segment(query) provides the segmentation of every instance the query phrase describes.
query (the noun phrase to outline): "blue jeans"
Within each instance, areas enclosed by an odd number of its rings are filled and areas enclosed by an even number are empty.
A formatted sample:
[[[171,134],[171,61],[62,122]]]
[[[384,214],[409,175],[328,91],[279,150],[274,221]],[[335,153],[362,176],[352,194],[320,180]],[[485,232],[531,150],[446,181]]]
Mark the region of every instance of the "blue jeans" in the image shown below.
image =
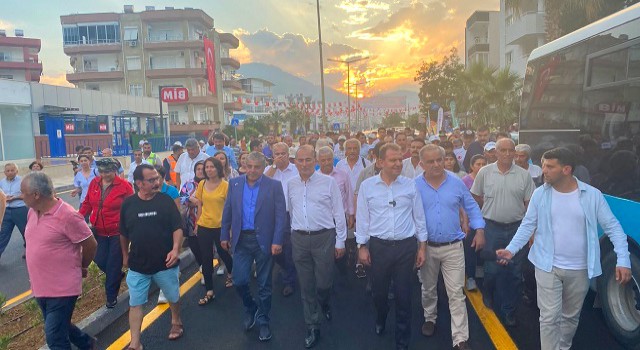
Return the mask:
[[[513,313],[520,301],[522,284],[522,267],[527,255],[528,249],[523,249],[518,252],[507,266],[501,266],[497,264],[495,260],[484,261],[484,293],[491,299],[496,292],[502,302],[501,309],[505,315]],[[485,245],[484,249],[493,252],[499,249],[504,249],[509,243],[515,234],[521,222],[516,222],[508,224],[500,224],[490,220],[485,219],[486,224],[485,229]]]
[[[77,296],[70,297],[35,298],[43,314],[46,339],[48,347],[52,350],[71,350],[71,343],[81,350],[92,348],[93,342],[92,337],[82,331],[71,322],[73,312],[77,298]]]
[[[26,226],[27,220],[28,209],[25,205],[24,207],[19,207],[13,208],[7,207],[5,213],[0,229],[0,255],[3,253],[10,241],[13,230],[17,226],[24,240],[24,234]]]
[[[241,234],[234,254],[234,265],[233,282],[237,292],[242,299],[247,314],[254,314],[258,309],[257,323],[260,325],[268,325],[270,320],[269,315],[271,307],[272,283],[273,258],[269,251],[268,254],[262,251],[255,234]],[[251,294],[249,283],[250,281],[252,264],[255,259],[258,288],[258,299],[254,300]]]
[[[469,234],[466,237],[463,242],[464,250],[465,266],[465,270],[466,278],[474,278],[475,280],[476,275],[477,259],[477,255],[475,249],[477,248],[471,246],[475,237],[476,230],[470,230]]]
[[[123,276],[122,265],[123,260],[122,256],[122,252],[118,235],[108,237],[104,236],[94,235],[98,245],[94,259],[94,261],[99,268],[104,272],[106,277],[105,284],[105,288],[106,300],[109,302],[113,301],[117,298]]]

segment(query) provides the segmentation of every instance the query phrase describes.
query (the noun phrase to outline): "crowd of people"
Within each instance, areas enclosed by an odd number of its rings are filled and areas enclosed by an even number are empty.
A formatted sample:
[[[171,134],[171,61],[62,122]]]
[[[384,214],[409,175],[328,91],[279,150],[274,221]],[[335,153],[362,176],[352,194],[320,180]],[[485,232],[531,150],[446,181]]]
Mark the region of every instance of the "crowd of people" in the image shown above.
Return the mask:
[[[151,280],[161,288],[160,302],[168,302],[172,313],[169,340],[179,339],[184,333],[179,304],[179,252],[185,240],[201,270],[204,291],[196,303],[204,308],[216,297],[213,275],[225,275],[224,288],[234,288],[244,304],[242,329],[248,331],[257,326],[259,341],[268,341],[273,335],[270,327],[273,265],[278,263],[285,297],[299,288],[307,334],[300,344],[310,349],[320,341],[322,322],[332,320],[332,288],[336,270],[366,278],[376,312],[372,317],[372,333],[385,334],[391,301],[395,304],[395,348],[408,349],[411,335],[411,317],[415,310],[410,298],[417,278],[421,284],[424,321],[419,333],[430,338],[437,330],[438,280],[442,274],[451,316],[451,340],[453,349],[470,349],[468,318],[464,292],[479,289],[476,279],[481,277],[484,306],[494,309],[507,327],[517,326],[516,310],[524,293],[537,301],[540,311],[540,333],[542,349],[569,349],[590,280],[600,274],[597,225],[601,225],[613,244],[618,260],[616,275],[620,284],[630,280],[630,259],[625,235],[599,191],[573,176],[577,163],[575,152],[559,147],[542,154],[542,168],[531,163],[531,147],[525,144],[516,145],[508,133],[492,134],[486,126],[473,130],[455,130],[448,135],[430,135],[407,128],[402,131],[380,128],[375,132],[309,134],[298,138],[269,136],[239,142],[221,133],[214,133],[204,145],[193,138],[173,145],[169,156],[161,160],[144,141],[126,173],[119,162],[103,151],[104,157],[95,161],[92,148],[81,150],[74,182],[81,204],[78,212],[56,197],[50,180],[44,172],[30,172],[17,187],[13,183],[17,169],[5,167],[6,178],[0,184],[8,202],[0,236],[0,253],[9,225],[22,225],[26,244],[26,256],[33,292],[44,314],[48,347],[67,350],[70,342],[86,350],[96,341],[71,324],[71,313],[91,260],[105,273],[106,308],[114,308],[123,279],[129,288],[130,349],[141,349],[142,306],[147,302]],[[538,291],[528,295],[522,286],[527,277]],[[224,267],[215,270],[212,262],[216,254]],[[258,287],[255,297],[249,288],[254,276]],[[54,282],[50,279],[65,274]]]

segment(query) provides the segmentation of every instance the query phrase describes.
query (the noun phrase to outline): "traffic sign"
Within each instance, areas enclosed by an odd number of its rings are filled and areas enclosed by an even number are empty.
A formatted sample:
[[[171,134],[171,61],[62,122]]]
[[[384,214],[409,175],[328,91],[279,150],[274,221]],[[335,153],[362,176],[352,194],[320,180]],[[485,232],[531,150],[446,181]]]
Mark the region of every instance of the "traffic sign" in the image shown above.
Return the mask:
[[[333,129],[335,130],[339,130],[340,128],[340,123],[334,123],[333,125]]]
[[[237,118],[232,118],[231,122],[231,126],[236,127],[239,125],[239,119]]]

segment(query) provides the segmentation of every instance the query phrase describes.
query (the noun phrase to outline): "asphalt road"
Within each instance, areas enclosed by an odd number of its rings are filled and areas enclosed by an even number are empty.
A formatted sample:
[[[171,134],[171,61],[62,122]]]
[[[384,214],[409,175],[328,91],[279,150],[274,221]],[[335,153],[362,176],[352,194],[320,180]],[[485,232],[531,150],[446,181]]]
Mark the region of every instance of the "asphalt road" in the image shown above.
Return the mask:
[[[257,329],[246,333],[241,329],[242,315],[242,304],[234,289],[223,288],[223,278],[215,279],[216,300],[205,306],[197,306],[197,300],[204,294],[204,289],[198,283],[182,297],[182,316],[185,327],[184,338],[174,342],[166,340],[170,326],[170,312],[166,312],[141,334],[143,345],[148,349],[229,349],[238,350],[262,348],[267,349],[302,349],[306,330],[303,319],[301,300],[299,291],[286,299],[279,293],[282,287],[276,276],[274,283],[274,288],[271,326],[274,338],[264,345],[257,341]],[[374,332],[374,310],[372,299],[365,291],[364,280],[358,280],[353,275],[343,276],[337,274],[332,299],[333,320],[322,325],[321,341],[315,349],[349,350],[394,349],[394,308],[392,307],[387,323],[387,329],[383,336],[376,336]],[[416,281],[413,296],[413,321],[411,349],[451,349],[450,320],[445,292],[441,285],[439,289],[438,319],[435,336],[428,338],[422,336],[419,331],[423,321],[419,286]],[[607,330],[600,311],[592,308],[594,294],[590,293],[585,303],[579,328],[575,337],[573,349],[603,349],[614,350],[622,348],[612,337]],[[540,349],[537,308],[523,305],[518,310],[519,326],[507,330],[519,349]],[[476,314],[473,308],[467,300],[467,307],[469,315],[470,345],[475,349],[495,349],[485,327]],[[100,348],[107,348],[129,328],[126,314],[98,335]],[[195,273],[194,267],[182,274],[183,282]],[[156,303],[147,303],[145,314],[154,307]],[[158,294],[154,294],[148,299],[155,301]]]
[[[23,240],[19,230],[15,227],[10,242],[0,260],[0,293],[9,300],[21,294],[26,291],[30,290],[30,285],[25,260],[21,258],[24,253]],[[79,197],[72,198],[68,191],[59,193],[60,198],[77,208],[79,205]]]

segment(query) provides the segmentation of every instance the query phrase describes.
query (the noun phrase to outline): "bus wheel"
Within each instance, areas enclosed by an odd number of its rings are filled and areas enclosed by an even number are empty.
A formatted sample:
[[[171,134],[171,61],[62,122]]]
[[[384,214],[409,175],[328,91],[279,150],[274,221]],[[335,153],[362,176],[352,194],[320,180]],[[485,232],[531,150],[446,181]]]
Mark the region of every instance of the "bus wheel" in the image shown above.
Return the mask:
[[[626,285],[620,285],[615,278],[615,269],[617,261],[617,257],[614,251],[610,251],[602,262],[602,266],[603,274],[597,278],[597,287],[602,306],[602,310],[607,324],[610,330],[617,340],[630,349],[640,349],[640,259],[632,253],[630,256],[632,269],[632,278]]]

